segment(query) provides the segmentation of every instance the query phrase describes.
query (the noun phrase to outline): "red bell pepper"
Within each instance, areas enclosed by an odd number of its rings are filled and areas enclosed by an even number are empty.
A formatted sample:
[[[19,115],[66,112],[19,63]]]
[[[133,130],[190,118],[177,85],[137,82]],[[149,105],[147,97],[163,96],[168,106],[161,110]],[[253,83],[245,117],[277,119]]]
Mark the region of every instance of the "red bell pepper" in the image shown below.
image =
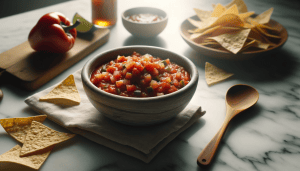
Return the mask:
[[[64,53],[70,50],[73,46],[75,42],[75,40],[77,36],[77,32],[75,28],[77,26],[80,24],[78,20],[74,25],[71,26],[71,22],[62,14],[58,12],[53,12],[51,13],[45,14],[45,15],[41,17],[37,23],[30,32],[28,39],[30,45],[34,50],[39,51],[55,53]]]

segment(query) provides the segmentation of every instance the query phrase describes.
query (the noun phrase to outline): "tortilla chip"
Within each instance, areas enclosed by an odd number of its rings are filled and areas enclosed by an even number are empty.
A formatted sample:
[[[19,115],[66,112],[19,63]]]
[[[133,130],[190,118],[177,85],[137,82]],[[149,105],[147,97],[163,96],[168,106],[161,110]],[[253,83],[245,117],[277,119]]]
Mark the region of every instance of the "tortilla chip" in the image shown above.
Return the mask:
[[[42,150],[49,148],[55,145],[70,139],[74,137],[75,135],[76,134],[72,134],[60,132],[54,130],[38,122],[34,121],[33,121],[30,128],[27,133],[25,140],[25,141],[20,152],[21,157],[29,155],[38,153]]]
[[[248,12],[248,11],[247,7],[244,1],[242,0],[232,0],[230,3],[225,6],[227,9],[234,5],[235,4],[237,6],[239,13],[243,13]]]
[[[238,14],[239,17],[243,20],[244,20],[254,14],[256,13],[253,11],[249,12],[243,13]]]
[[[270,34],[266,31],[268,30],[266,30],[262,27],[259,25],[257,25],[256,28],[258,31],[261,31],[259,32],[266,36],[271,38],[280,39],[282,38],[278,35]]]
[[[244,45],[245,41],[246,41],[249,34],[251,30],[252,29],[245,29],[233,34],[223,34],[218,36],[212,37],[209,39],[213,39],[216,41],[223,47],[229,51],[235,54],[239,52],[242,48]]]
[[[247,42],[245,44],[240,51],[241,51],[241,52],[246,50],[247,49],[251,47],[254,47],[256,43],[256,40],[251,40],[253,41]]]
[[[222,26],[216,26],[214,27],[213,27],[201,33],[195,33],[190,36],[190,39],[194,39],[199,37],[213,32],[221,27]]]
[[[42,123],[43,123],[47,116],[45,115],[40,115],[38,116],[27,117],[21,118],[11,118],[1,119],[0,122],[5,131],[20,143],[24,143],[27,132],[30,128],[32,121],[36,121]]]
[[[230,27],[243,27],[244,23],[238,15],[232,14],[225,14],[220,17],[214,22],[209,26],[212,27],[219,25]]]
[[[195,11],[198,18],[202,21],[206,20],[207,19],[211,16],[212,12],[210,11],[205,11],[200,9],[194,8],[194,12]]]
[[[218,42],[202,42],[204,43],[200,43],[200,45],[219,45]]]
[[[199,21],[189,18],[188,17],[188,21],[194,26],[198,28],[203,27],[203,23],[205,23],[203,21]]]
[[[68,77],[61,83],[53,89],[53,90],[43,97],[42,96],[39,100],[44,102],[48,102],[60,105],[79,105],[80,103],[80,96],[75,83],[74,77],[75,76],[71,75]]]
[[[189,18],[188,21],[193,25],[196,27],[197,27],[197,29],[191,30],[188,31],[191,33],[200,33],[211,27],[211,25],[217,21],[219,19],[216,17],[210,17],[210,18],[204,21],[197,21]]]
[[[205,78],[208,85],[209,86],[213,85],[214,84],[218,83],[234,75],[233,73],[229,73],[213,65],[208,62],[206,62],[205,67]]]
[[[211,13],[211,17],[220,17],[226,10],[226,8],[222,5],[218,3],[214,8],[213,12]]]
[[[274,32],[274,34],[280,34],[280,28],[277,27],[276,29],[274,26],[274,28],[265,24],[260,24],[256,25],[258,26],[269,31]]]
[[[41,153],[33,155],[26,157],[20,157],[20,153],[21,147],[18,145],[15,146],[15,147],[1,155],[0,156],[0,163],[3,164],[17,164],[31,168],[37,170],[39,169],[48,157],[53,147],[41,152]],[[0,166],[1,169],[3,167],[1,166]]]
[[[255,47],[257,47],[261,49],[265,49],[265,50],[271,45],[269,44],[258,41],[256,41]]]
[[[269,21],[273,12],[273,8],[271,8],[266,11],[260,14],[253,19],[255,21],[260,24],[267,24]]]
[[[231,14],[238,15],[239,13],[238,9],[236,4],[233,5],[225,11],[222,15]]]

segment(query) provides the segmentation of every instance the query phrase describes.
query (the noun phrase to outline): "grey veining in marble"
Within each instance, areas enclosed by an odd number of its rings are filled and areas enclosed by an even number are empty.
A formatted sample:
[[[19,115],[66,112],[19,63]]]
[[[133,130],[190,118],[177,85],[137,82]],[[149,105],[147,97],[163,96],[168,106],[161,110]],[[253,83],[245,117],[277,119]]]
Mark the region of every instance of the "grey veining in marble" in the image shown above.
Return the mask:
[[[108,170],[113,171],[122,170],[138,171],[142,170],[188,171],[194,170],[223,171],[300,171],[300,64],[300,22],[299,1],[267,0],[245,0],[249,11],[260,13],[274,6],[272,18],[283,25],[288,30],[289,38],[285,45],[273,54],[249,61],[231,61],[219,60],[203,56],[192,49],[183,41],[179,34],[179,27],[182,21],[195,14],[192,8],[196,7],[206,10],[212,10],[211,3],[227,4],[231,0],[213,0],[209,1],[201,0],[155,1],[121,0],[118,3],[118,22],[111,30],[111,37],[107,43],[67,70],[37,90],[30,92],[19,89],[15,84],[3,79],[9,77],[5,76],[0,78],[0,87],[5,95],[0,105],[0,118],[31,116],[37,114],[27,107],[24,102],[25,98],[62,80],[72,73],[83,67],[86,61],[95,55],[109,49],[122,46],[140,44],[163,47],[190,58],[195,64],[199,71],[199,83],[195,97],[206,113],[198,122],[178,136],[175,140],[169,143],[148,165],[136,159],[99,145],[82,137],[78,136],[71,141],[56,147],[40,170],[45,171],[57,170],[90,171]],[[40,17],[47,12],[58,11],[63,13],[70,18],[77,12],[87,19],[91,18],[90,0],[75,0],[7,17],[0,19],[0,52],[3,52],[27,40],[28,33]],[[196,160],[201,151],[220,128],[225,117],[225,93],[230,86],[241,83],[248,84],[256,88],[261,93],[257,104],[234,119],[228,128],[213,161],[212,165],[208,167],[200,167],[196,165]],[[121,20],[121,14],[124,10],[137,6],[153,6],[166,10],[169,16],[169,21],[165,30],[156,38],[145,40],[136,38],[130,35],[123,26]],[[206,85],[204,78],[204,65],[207,61],[236,74],[229,80],[210,87]],[[7,135],[4,130],[0,127],[0,155],[15,146],[16,142]],[[44,123],[54,129],[61,131],[66,130],[49,120]]]

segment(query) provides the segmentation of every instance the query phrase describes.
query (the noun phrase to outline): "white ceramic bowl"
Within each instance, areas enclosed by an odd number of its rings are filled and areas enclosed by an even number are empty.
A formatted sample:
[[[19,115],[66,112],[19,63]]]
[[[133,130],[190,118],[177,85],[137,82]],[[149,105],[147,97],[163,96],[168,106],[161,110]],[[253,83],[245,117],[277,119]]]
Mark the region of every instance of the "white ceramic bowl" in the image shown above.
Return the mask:
[[[81,74],[84,89],[90,101],[94,106],[97,109],[107,117],[118,122],[131,125],[147,125],[159,123],[170,119],[174,117],[184,109],[194,95],[198,81],[198,72],[196,66],[187,58],[183,56],[162,48],[149,46],[128,46],[110,50],[99,54],[87,62],[83,68]],[[108,93],[96,87],[90,80],[91,73],[93,72],[96,67],[117,58],[118,55],[130,55],[135,51],[141,54],[150,54],[155,57],[160,57],[161,59],[165,59],[169,58],[171,62],[174,62],[185,68],[190,74],[191,81],[184,87],[175,92],[161,96],[141,98],[133,97],[125,97]]]
[[[138,37],[145,38],[154,37],[161,33],[165,28],[167,24],[168,20],[168,18],[167,13],[162,10],[157,8],[147,7],[135,7],[137,8],[132,8],[125,11],[122,15],[122,21],[125,28],[133,35]],[[136,15],[137,14],[152,14],[157,15],[162,17],[164,18],[160,21],[149,23],[141,23],[130,21],[125,18],[132,15]]]

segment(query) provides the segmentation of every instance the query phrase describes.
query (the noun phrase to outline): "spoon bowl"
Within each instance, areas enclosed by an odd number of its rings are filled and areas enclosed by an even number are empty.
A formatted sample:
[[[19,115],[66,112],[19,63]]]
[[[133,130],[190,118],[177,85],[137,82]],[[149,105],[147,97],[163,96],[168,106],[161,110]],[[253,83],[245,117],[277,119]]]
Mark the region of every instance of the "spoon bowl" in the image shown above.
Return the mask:
[[[226,94],[226,114],[225,119],[222,126],[214,137],[202,151],[198,157],[197,160],[198,165],[206,165],[210,164],[211,161],[223,136],[225,131],[228,126],[229,122],[238,114],[254,105],[258,101],[259,97],[259,95],[258,91],[254,88],[248,85],[242,84],[238,84],[229,88]]]
[[[259,94],[256,89],[248,85],[240,84],[236,85],[235,85],[230,88],[229,89],[226,94],[226,104],[227,108],[230,107],[236,110],[242,111],[249,108],[255,104],[258,100],[259,96]]]

